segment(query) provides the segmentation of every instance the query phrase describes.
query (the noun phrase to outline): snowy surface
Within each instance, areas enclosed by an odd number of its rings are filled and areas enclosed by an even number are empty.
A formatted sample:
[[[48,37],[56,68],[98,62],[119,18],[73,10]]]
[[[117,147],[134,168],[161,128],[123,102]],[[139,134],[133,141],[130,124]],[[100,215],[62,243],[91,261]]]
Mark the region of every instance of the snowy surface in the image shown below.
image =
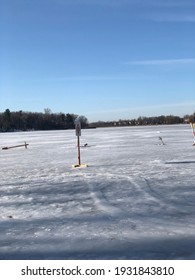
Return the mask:
[[[72,168],[72,164],[77,164],[77,156],[75,130],[36,132],[0,133],[0,259],[195,259],[195,147],[192,146],[193,140],[189,125],[111,128],[82,130],[81,145],[88,143],[88,147],[81,147],[81,162],[89,164],[87,168]],[[6,150],[1,149],[5,146],[23,144],[25,140],[29,145],[27,150],[23,147]],[[160,145],[159,135],[166,145]]]

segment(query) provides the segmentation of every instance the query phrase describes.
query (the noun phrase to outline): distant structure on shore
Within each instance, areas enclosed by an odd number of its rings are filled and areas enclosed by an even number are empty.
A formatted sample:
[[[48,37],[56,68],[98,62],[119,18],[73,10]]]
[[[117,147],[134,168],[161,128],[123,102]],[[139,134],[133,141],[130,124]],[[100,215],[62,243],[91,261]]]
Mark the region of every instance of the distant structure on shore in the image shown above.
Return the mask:
[[[101,121],[94,122],[89,124],[89,126],[96,127],[111,127],[130,126],[148,125],[152,125],[179,124],[183,124],[193,122],[195,122],[195,113],[192,115],[186,115],[183,117],[176,116],[172,115],[164,116],[164,115],[153,117],[140,117],[136,119],[126,120],[113,121],[109,121],[105,122]]]

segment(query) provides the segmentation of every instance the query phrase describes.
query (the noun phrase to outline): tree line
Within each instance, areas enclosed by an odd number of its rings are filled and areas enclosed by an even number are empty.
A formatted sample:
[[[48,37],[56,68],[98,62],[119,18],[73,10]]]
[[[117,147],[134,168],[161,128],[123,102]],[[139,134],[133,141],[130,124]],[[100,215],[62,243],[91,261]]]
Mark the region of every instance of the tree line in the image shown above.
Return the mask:
[[[182,124],[191,122],[195,122],[195,112],[194,114],[188,115],[186,115],[182,117],[171,115],[166,115],[168,116],[162,115],[154,117],[141,117],[141,116],[136,119],[129,119],[114,121],[102,122],[104,121],[99,121],[91,123],[90,124],[91,127],[108,127],[125,126],[129,126],[148,125],[156,125],[175,124]]]
[[[69,129],[73,129],[75,126],[74,121],[78,115],[74,114],[66,113],[68,114],[60,113],[52,113],[50,109],[45,109],[43,113],[34,112],[30,112],[16,111],[12,112],[7,108],[4,112],[0,113],[0,131],[3,132],[17,131],[38,130],[52,130]],[[84,116],[80,116],[81,124],[82,128],[86,128],[88,125],[88,119]]]
[[[43,113],[34,112],[14,111],[12,112],[8,109],[1,113],[0,114],[0,132],[20,131],[35,130],[51,130],[72,129],[76,128],[74,122],[78,115],[74,114],[66,113],[53,113],[50,109],[46,108]],[[101,121],[93,122],[89,123],[87,118],[84,116],[80,116],[81,126],[83,128],[106,127],[130,126],[147,125],[153,125],[176,124],[180,124],[192,122],[195,123],[195,112],[190,115],[186,115],[182,117],[172,115],[164,116],[164,115],[153,117],[141,117],[141,116],[136,119],[129,119],[114,121]]]

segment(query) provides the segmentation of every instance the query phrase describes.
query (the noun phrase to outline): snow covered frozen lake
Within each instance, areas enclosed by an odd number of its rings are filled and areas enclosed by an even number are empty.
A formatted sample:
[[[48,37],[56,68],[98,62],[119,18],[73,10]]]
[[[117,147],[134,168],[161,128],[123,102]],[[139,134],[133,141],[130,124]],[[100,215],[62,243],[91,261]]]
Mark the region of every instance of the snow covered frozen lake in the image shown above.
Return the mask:
[[[193,140],[189,125],[172,125],[165,126],[109,128],[82,130],[81,145],[88,143],[88,147],[81,147],[81,162],[88,164],[87,168],[72,168],[72,164],[77,164],[76,136],[74,130],[29,132],[0,133],[0,259],[122,259],[195,259],[195,147],[192,146]],[[1,147],[23,144],[25,140],[29,145],[27,150],[23,147],[5,150]],[[159,136],[163,139],[166,145],[160,145]]]

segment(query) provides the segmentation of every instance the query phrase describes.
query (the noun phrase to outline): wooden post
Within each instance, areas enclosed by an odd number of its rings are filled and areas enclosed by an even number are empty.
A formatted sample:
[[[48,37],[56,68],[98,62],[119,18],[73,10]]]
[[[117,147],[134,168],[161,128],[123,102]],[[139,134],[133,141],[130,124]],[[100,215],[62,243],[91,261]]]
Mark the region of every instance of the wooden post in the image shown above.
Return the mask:
[[[81,164],[81,158],[80,147],[80,143],[81,129],[81,125],[79,117],[75,120],[75,130],[77,138],[77,142],[78,158],[78,164],[73,165],[71,166],[75,168],[80,167],[87,167],[87,165],[85,164]]]
[[[3,147],[2,150],[13,149],[13,148],[24,147],[27,149],[27,146],[30,145],[25,142],[25,144],[18,145],[6,147]]]
[[[80,148],[80,137],[78,134],[77,138],[77,142],[78,152],[78,165],[80,166],[81,165],[81,161]]]

